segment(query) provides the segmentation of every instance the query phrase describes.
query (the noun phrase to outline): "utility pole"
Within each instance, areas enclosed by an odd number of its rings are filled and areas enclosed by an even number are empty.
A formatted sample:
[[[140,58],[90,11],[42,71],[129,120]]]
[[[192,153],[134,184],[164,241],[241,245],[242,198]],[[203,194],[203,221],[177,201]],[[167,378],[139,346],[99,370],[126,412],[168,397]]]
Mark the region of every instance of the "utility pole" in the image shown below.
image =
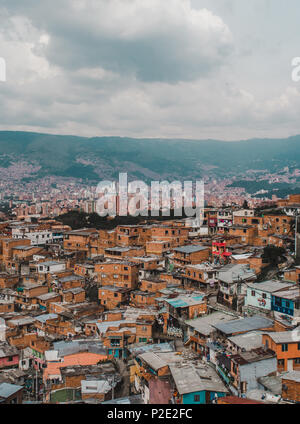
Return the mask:
[[[36,367],[36,401],[38,401],[38,372]]]
[[[298,217],[297,212],[296,210],[295,221],[295,260],[297,256],[297,221]]]
[[[112,400],[114,400],[114,376],[113,374],[112,381]]]

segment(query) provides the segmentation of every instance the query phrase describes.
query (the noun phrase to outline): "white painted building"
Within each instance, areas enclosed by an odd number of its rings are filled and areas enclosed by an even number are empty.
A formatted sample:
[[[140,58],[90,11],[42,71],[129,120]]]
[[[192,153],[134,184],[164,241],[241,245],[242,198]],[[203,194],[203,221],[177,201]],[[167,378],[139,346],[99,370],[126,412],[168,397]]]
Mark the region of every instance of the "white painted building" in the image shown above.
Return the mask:
[[[231,209],[219,209],[217,213],[217,219],[218,223],[217,224],[219,228],[230,227],[232,227],[233,223],[233,217]]]
[[[12,237],[15,239],[28,239],[31,241],[31,245],[34,246],[41,246],[53,242],[53,232],[49,230],[38,230],[33,228],[29,226],[23,226],[21,227],[17,227],[13,229],[12,230]]]
[[[66,269],[66,265],[64,262],[52,261],[45,261],[47,262],[42,262],[38,264],[38,272],[41,273],[52,273],[61,272],[65,270]]]
[[[0,318],[0,342],[2,341],[6,341],[6,327],[5,320],[2,318]]]
[[[242,209],[240,210],[234,211],[233,213],[233,217],[237,216],[240,217],[254,217],[254,210],[252,209]]]

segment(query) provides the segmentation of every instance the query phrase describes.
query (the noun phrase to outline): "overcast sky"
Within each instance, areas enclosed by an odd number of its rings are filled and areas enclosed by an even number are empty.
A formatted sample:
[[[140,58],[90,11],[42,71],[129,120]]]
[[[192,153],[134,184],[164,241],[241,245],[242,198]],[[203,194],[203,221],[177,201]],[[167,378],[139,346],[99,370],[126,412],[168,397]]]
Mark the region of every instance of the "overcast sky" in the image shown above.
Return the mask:
[[[291,59],[300,55],[300,0],[35,0],[0,0],[0,56],[7,61],[7,81],[0,83],[0,129],[33,131],[91,136],[117,135],[139,137],[213,138],[231,140],[259,137],[280,137],[300,134],[300,84],[291,80]]]

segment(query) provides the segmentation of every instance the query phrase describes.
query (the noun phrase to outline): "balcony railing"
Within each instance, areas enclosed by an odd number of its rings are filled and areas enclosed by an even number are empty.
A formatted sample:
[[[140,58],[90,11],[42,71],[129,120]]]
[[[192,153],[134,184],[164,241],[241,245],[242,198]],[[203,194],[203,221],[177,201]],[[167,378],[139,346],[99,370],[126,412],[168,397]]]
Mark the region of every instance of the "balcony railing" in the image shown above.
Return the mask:
[[[219,374],[227,384],[230,384],[233,380],[233,378],[229,372],[223,369],[217,365],[216,368],[216,369]]]

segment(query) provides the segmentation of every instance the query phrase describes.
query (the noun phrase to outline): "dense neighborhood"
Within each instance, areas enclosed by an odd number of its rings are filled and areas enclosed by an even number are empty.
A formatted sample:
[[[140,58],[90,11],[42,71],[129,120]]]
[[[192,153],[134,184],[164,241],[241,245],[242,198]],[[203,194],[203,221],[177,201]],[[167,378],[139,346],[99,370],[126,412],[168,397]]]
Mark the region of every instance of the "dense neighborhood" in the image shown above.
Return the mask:
[[[141,221],[138,225],[117,225],[112,229],[86,228],[74,229],[53,218],[40,218],[35,215],[0,221],[0,404],[71,403],[104,404],[271,404],[300,402],[300,251],[297,218],[300,207],[300,195],[291,195],[270,208],[259,209],[237,206],[218,208],[206,205],[202,225],[192,218]]]

